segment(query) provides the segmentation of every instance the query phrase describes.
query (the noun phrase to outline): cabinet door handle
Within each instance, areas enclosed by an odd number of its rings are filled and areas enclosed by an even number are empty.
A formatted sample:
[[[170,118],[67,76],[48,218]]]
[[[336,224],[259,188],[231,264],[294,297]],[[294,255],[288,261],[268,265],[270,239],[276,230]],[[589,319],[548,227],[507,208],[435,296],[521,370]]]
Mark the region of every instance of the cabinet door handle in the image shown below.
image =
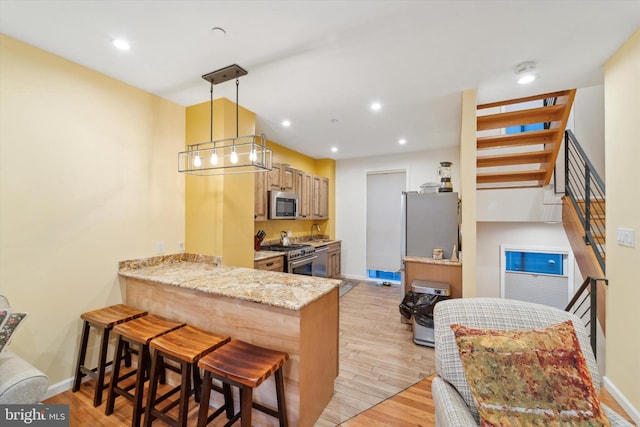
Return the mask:
[[[275,262],[269,262],[271,263],[267,263],[266,266],[269,267],[275,264],[273,263]]]

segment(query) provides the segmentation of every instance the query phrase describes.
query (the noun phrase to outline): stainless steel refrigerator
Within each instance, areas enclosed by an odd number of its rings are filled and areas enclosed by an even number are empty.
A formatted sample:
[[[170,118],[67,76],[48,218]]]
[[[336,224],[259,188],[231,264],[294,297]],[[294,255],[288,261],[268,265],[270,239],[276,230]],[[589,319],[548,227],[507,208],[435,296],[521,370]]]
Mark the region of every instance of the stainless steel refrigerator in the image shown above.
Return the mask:
[[[401,275],[402,285],[405,290],[404,256],[413,256],[431,258],[433,254],[433,249],[438,248],[443,249],[443,259],[451,259],[454,244],[458,246],[459,212],[458,193],[454,192],[422,193],[414,192],[402,192],[402,210]]]

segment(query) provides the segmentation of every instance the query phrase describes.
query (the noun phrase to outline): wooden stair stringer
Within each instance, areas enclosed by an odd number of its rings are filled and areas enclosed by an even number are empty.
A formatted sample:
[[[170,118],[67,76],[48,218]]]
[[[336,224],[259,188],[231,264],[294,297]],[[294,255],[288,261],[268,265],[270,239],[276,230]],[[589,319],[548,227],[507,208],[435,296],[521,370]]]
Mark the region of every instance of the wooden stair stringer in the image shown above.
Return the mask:
[[[543,185],[548,185],[551,181],[553,170],[553,166],[555,163],[561,147],[564,134],[572,107],[575,97],[576,89],[571,89],[573,90],[568,91],[568,97],[565,104],[565,108],[563,112],[563,116],[559,128],[563,130],[555,137],[557,138],[552,144],[553,153],[551,156],[551,163],[547,167],[547,173],[545,177]]]
[[[563,226],[582,276],[583,281],[589,276],[597,278],[604,278],[605,274],[600,266],[592,247],[584,242],[584,230],[579,217],[569,198],[563,196],[562,218]],[[597,309],[597,317],[604,333],[606,334],[606,290],[605,286],[599,283],[597,293],[598,302]]]

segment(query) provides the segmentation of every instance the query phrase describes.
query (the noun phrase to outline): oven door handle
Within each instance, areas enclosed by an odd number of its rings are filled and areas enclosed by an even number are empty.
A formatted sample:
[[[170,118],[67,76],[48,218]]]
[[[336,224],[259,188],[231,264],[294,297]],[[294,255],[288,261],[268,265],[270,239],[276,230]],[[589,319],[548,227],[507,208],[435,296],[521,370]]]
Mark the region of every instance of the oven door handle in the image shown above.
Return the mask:
[[[306,257],[303,259],[298,259],[290,262],[290,265],[293,269],[294,268],[299,265],[303,265],[309,262],[310,261],[317,259],[317,256],[313,255],[315,256],[310,257]]]

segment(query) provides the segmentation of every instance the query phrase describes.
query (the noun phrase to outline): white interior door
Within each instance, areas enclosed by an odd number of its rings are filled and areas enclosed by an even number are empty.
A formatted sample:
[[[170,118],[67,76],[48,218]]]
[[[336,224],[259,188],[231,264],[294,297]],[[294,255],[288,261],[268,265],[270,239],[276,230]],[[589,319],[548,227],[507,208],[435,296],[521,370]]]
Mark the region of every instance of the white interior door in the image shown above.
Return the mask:
[[[368,270],[377,270],[397,272],[400,268],[401,226],[401,195],[406,187],[406,171],[396,171],[372,172],[367,173],[366,216],[366,265]]]

